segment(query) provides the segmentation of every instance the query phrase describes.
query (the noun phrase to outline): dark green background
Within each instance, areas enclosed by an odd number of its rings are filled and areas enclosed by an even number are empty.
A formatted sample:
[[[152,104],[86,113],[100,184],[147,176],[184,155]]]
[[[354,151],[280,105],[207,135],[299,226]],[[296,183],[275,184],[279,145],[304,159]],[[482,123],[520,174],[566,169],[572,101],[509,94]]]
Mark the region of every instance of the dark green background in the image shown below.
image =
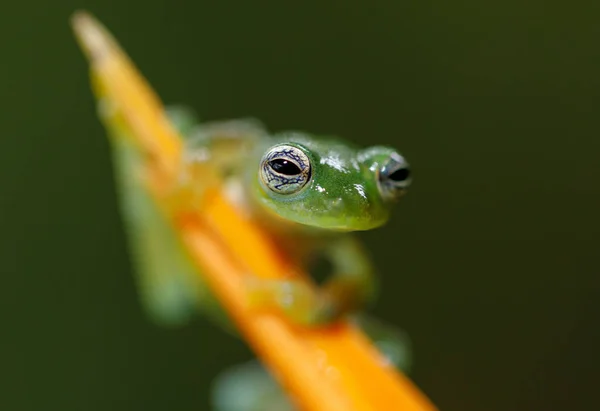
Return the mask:
[[[147,322],[138,306],[115,199],[108,146],[89,91],[86,66],[67,25],[71,11],[87,7],[110,27],[167,102],[187,102],[207,119],[254,115],[276,130],[294,128],[340,135],[360,143],[386,143],[398,146],[414,165],[416,183],[388,226],[363,235],[384,278],[384,292],[375,312],[408,330],[414,341],[417,356],[413,379],[442,410],[584,410],[596,408],[600,305],[598,208],[599,202],[600,6],[551,5],[546,2],[418,1],[115,1],[6,1],[0,13],[0,313],[0,410],[206,410],[209,380],[220,370],[250,356],[243,344],[201,320],[182,330],[162,330]]]

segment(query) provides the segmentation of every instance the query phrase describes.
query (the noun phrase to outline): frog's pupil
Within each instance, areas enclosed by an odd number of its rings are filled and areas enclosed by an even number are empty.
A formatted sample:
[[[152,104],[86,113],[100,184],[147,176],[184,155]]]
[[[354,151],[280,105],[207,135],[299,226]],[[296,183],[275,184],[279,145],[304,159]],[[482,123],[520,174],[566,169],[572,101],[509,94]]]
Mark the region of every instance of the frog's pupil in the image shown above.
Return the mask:
[[[275,159],[268,162],[272,169],[278,173],[285,175],[299,175],[302,171],[296,164],[288,160],[284,159]]]
[[[395,171],[388,176],[389,179],[396,182],[400,182],[404,181],[409,178],[410,174],[410,173],[409,169],[405,168],[400,168]]]

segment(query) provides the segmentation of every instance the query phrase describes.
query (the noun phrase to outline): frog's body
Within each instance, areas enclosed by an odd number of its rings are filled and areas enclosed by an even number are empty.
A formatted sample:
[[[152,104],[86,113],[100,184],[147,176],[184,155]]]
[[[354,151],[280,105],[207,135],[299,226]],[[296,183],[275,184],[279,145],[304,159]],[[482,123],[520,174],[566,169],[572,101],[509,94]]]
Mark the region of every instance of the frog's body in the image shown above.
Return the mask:
[[[333,268],[333,275],[316,294],[297,281],[265,282],[254,281],[249,294],[262,304],[275,305],[296,321],[311,325],[333,321],[343,315],[360,308],[373,296],[375,283],[370,262],[361,248],[349,232],[375,228],[385,223],[396,200],[404,193],[410,182],[410,173],[405,159],[392,148],[380,146],[361,149],[334,138],[318,138],[302,132],[287,132],[271,135],[257,122],[251,119],[203,124],[189,130],[186,149],[188,164],[196,162],[218,168],[217,172],[228,185],[238,187],[237,198],[247,212],[286,248],[286,252],[302,265],[317,256],[329,260]],[[186,179],[188,185],[201,192],[206,187],[193,179]]]

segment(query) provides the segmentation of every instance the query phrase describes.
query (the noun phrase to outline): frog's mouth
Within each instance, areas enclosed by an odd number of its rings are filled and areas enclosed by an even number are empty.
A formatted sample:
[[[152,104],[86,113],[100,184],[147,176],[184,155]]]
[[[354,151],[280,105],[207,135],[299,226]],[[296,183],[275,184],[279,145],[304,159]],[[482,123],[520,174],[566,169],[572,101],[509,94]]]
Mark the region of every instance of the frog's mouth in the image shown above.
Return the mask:
[[[266,219],[282,228],[299,229],[307,229],[321,231],[346,232],[370,230],[381,226],[389,219],[389,213],[387,209],[382,207],[355,213],[356,209],[335,206],[326,208],[317,207],[297,200],[283,203],[276,203],[267,197],[263,197],[257,206],[259,218]]]
[[[363,219],[351,217],[339,218],[335,217],[330,219],[326,216],[322,216],[317,218],[316,221],[307,221],[304,219],[295,220],[297,224],[303,225],[323,230],[339,232],[365,231],[377,228],[383,225],[387,219]]]

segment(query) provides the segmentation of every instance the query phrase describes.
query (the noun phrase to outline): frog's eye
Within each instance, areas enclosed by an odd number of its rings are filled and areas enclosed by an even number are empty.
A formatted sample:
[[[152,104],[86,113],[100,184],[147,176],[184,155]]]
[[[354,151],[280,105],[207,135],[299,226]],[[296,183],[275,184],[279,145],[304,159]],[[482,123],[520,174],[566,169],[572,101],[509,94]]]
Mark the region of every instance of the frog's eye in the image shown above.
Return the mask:
[[[393,152],[389,159],[384,163],[382,168],[379,170],[378,177],[379,186],[382,196],[386,198],[397,198],[404,194],[411,183],[411,173],[409,165],[401,155]]]
[[[311,175],[311,167],[309,158],[300,148],[286,144],[282,144],[270,148],[262,158],[260,169],[260,177],[264,185],[274,192],[281,194],[289,194],[296,193],[306,185],[310,179]]]

